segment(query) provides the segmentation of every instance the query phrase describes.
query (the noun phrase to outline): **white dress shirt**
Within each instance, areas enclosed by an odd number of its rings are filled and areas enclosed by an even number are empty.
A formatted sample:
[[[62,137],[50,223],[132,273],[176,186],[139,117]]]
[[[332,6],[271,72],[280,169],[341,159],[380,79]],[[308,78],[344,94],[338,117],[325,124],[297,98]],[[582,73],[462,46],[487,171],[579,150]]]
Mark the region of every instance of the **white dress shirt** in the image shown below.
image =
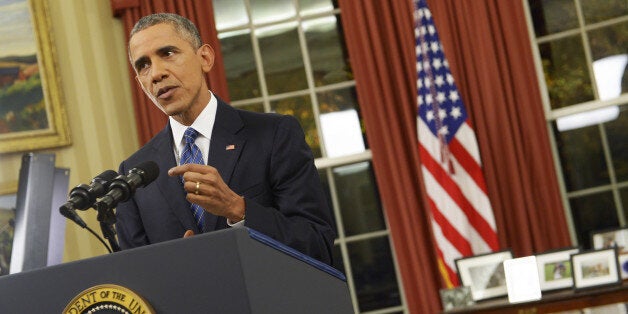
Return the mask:
[[[210,101],[195,120],[190,126],[186,126],[176,121],[173,117],[169,117],[174,142],[173,151],[177,164],[180,165],[181,153],[185,146],[184,134],[187,128],[190,127],[194,128],[199,134],[195,140],[195,143],[202,152],[204,164],[207,165],[208,161],[208,156],[212,132],[215,121],[217,108],[217,100],[210,90]],[[232,224],[227,218],[227,224],[231,227],[239,227],[244,225],[244,220]]]

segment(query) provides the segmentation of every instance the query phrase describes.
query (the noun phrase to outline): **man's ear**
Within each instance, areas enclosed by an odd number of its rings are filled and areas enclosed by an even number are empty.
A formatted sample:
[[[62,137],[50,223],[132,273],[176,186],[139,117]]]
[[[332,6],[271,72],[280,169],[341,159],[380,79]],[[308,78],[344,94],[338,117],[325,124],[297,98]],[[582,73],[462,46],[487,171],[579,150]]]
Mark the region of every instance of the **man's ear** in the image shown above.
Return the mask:
[[[208,44],[203,44],[197,51],[197,55],[199,56],[201,63],[202,69],[205,73],[209,72],[212,68],[214,63],[214,60],[215,56],[213,48]]]

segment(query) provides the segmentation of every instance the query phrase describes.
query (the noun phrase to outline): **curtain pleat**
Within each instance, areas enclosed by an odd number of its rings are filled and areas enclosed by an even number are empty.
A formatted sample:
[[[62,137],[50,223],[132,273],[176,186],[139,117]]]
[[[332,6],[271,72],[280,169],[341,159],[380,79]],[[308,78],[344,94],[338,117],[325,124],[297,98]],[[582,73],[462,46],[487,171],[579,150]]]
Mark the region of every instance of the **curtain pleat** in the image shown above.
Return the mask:
[[[412,16],[413,7],[411,1],[363,1],[339,0],[343,29],[356,82],[356,89],[370,147],[372,151],[374,169],[403,283],[406,301],[411,313],[437,313],[440,309],[438,294],[440,284],[428,215],[423,202],[416,134],[416,77],[414,59],[411,55],[414,51],[413,23]]]

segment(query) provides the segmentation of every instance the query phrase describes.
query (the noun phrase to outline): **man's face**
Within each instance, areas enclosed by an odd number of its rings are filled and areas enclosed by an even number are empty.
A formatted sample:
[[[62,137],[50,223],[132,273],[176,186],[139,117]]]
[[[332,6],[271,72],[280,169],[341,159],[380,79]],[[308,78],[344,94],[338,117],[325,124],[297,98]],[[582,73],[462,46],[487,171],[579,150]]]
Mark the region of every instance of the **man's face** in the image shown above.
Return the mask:
[[[159,108],[168,115],[187,125],[192,122],[208,102],[210,97],[203,73],[209,72],[213,64],[213,50],[206,44],[197,50],[169,24],[157,24],[134,34],[129,43],[131,61],[137,75],[137,79],[144,91]]]

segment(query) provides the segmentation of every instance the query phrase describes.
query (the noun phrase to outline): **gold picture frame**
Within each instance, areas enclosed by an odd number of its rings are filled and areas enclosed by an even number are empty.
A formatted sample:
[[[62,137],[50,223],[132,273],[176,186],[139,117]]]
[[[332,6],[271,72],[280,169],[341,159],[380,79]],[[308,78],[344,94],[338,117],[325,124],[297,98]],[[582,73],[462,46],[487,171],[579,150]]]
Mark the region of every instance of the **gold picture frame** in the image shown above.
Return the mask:
[[[29,151],[64,146],[71,144],[70,133],[64,108],[62,104],[63,96],[55,56],[56,52],[51,31],[51,25],[46,1],[40,0],[16,0],[0,7],[0,10],[13,10],[6,16],[11,16],[17,30],[5,29],[4,33],[0,32],[0,42],[11,43],[18,41],[34,41],[35,47],[29,47],[27,42],[12,50],[7,48],[0,57],[0,117],[0,153],[8,153]],[[23,27],[28,16],[31,21],[32,29]],[[32,30],[32,38],[20,35],[25,33],[29,35],[27,30]],[[20,51],[24,51],[28,55],[20,55]],[[16,20],[16,16],[24,19]],[[13,88],[12,92],[7,90]]]

